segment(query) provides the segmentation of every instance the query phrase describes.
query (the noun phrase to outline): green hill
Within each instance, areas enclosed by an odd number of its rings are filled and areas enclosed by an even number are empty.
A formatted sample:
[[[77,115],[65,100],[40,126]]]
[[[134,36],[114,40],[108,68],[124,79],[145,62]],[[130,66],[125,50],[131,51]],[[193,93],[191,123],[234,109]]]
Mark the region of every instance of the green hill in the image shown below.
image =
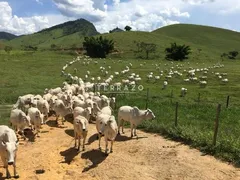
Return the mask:
[[[67,47],[80,44],[77,42],[81,42],[84,36],[91,36],[99,34],[93,24],[86,20],[82,19],[77,19],[79,20],[66,22],[65,23],[54,26],[50,28],[45,29],[36,33],[28,35],[25,35],[10,41],[6,44],[8,44],[16,48],[22,48],[25,46],[36,46],[40,48],[50,48],[52,44],[54,44],[60,47]]]
[[[233,31],[214,27],[204,26],[199,25],[183,24],[175,24],[177,25],[172,25],[161,28],[154,31],[151,33],[162,35],[173,38],[177,41],[189,44],[189,45],[207,50],[213,51],[213,53],[217,53],[222,52],[233,50],[235,49],[240,50],[240,33],[238,32]]]
[[[10,33],[4,32],[0,32],[0,40],[11,40],[17,37],[16,35]]]
[[[236,50],[240,51],[240,33],[224,29],[206,26],[186,24],[178,24],[166,26],[150,32],[136,31],[124,31],[116,33],[111,33],[99,34],[93,24],[83,19],[79,19],[79,20],[67,22],[41,31],[30,35],[22,36],[5,43],[17,48],[20,48],[27,45],[36,46],[43,49],[50,49],[53,43],[59,47],[69,48],[74,47],[81,47],[84,36],[100,35],[114,40],[116,50],[124,56],[133,56],[136,46],[137,45],[133,42],[140,41],[157,44],[157,55],[160,57],[164,57],[164,49],[170,45],[170,43],[175,42],[181,44],[185,44],[190,46],[193,52],[191,58],[199,57],[201,59],[214,59],[224,52],[227,52],[232,50]]]
[[[105,34],[102,36],[113,39],[116,43],[116,48],[120,51],[126,52],[128,54],[136,48],[134,41],[140,41],[157,44],[158,50],[160,56],[164,56],[164,49],[170,45],[170,43],[175,42],[181,44],[185,44],[190,46],[193,52],[191,58],[199,57],[199,59],[213,59],[220,56],[223,52],[227,52],[232,50],[236,50],[240,51],[240,33],[224,29],[206,26],[185,24],[177,24],[163,27],[151,32],[145,32],[135,31],[125,32],[127,31],[117,33]]]

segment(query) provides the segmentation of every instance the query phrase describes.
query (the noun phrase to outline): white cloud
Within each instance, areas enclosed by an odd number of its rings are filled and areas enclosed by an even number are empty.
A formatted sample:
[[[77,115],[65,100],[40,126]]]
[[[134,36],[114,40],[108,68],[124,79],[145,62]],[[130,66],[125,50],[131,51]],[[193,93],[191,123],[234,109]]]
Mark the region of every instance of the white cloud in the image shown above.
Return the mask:
[[[120,0],[113,0],[113,2],[114,6],[118,6],[120,4]]]
[[[141,17],[147,14],[148,13],[142,6],[136,5],[135,17],[136,16]]]
[[[107,0],[53,0],[60,11],[63,15],[71,17],[79,18],[83,18],[93,22],[99,32],[107,32],[112,29],[117,27],[123,28],[127,25],[131,25],[133,29],[144,30],[150,31],[162,26],[173,23],[179,23],[175,20],[171,20],[171,18],[175,17],[184,17],[188,18],[191,15],[187,12],[183,12],[177,7],[184,3],[180,0],[164,1],[149,0],[147,1],[137,0],[125,1],[115,0],[111,0],[112,4],[109,5],[109,8],[106,4]]]
[[[180,23],[175,19],[180,17],[187,18],[191,16],[188,12],[182,12],[179,7],[181,7],[182,2],[178,0],[174,0],[170,3],[166,1],[162,1],[148,0],[148,2],[140,0],[131,0],[133,1],[122,2],[115,7],[111,7],[111,11],[109,11],[106,17],[100,21],[94,23],[94,24],[99,32],[108,32],[113,29],[117,27],[123,29],[127,25],[131,26],[133,31],[134,30],[147,31],[151,31],[166,25]],[[174,8],[168,8],[172,6]],[[175,4],[177,7],[174,7]]]
[[[170,8],[167,8],[159,12],[162,13],[160,14],[167,15],[169,17],[175,16],[178,17],[185,17],[189,18],[190,16],[191,15],[187,12],[180,12],[180,10],[174,7]]]
[[[178,23],[184,19],[182,18],[191,18],[191,22],[194,22],[194,18],[198,19],[201,15],[201,13],[206,13],[210,15],[208,19],[214,20],[210,18],[212,13],[214,16],[218,13],[221,17],[240,12],[240,0],[228,0],[227,4],[225,0],[150,0],[130,0],[126,1],[114,0],[53,0],[53,2],[61,14],[57,15],[52,15],[46,14],[41,16],[25,17],[19,17],[13,14],[11,8],[7,2],[0,2],[0,10],[1,14],[0,19],[0,30],[11,32],[17,34],[22,34],[35,32],[48,27],[70,20],[74,20],[79,18],[83,18],[93,22],[99,32],[108,32],[114,28],[118,27],[123,29],[127,25],[131,26],[133,30],[150,31],[163,26],[171,24]],[[206,25],[210,22],[206,18]],[[34,0],[40,2],[44,2],[41,0]],[[226,22],[222,23],[226,25]],[[194,12],[193,14],[189,12]]]
[[[181,0],[184,2],[188,3],[192,5],[197,5],[206,3],[215,2],[215,0]]]
[[[6,2],[0,2],[0,10],[1,14],[0,19],[0,31],[4,31],[12,33],[17,35],[33,33],[42,29],[55,25],[59,23],[62,23],[70,19],[60,15],[51,15],[41,16],[23,17],[19,17],[15,15],[12,14],[12,10],[8,3]]]
[[[105,18],[107,14],[106,7],[108,7],[104,5],[105,0],[53,0],[55,3],[60,12],[64,15],[69,17],[82,18],[86,19],[92,22],[95,22],[100,21],[104,18]]]
[[[43,5],[43,2],[39,0],[35,0],[38,4]]]

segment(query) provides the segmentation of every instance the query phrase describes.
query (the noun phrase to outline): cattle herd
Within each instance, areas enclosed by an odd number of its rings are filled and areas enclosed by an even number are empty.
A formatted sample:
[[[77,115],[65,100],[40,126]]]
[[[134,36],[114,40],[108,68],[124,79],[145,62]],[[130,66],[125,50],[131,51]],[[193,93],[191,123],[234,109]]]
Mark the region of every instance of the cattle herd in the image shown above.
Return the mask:
[[[25,128],[30,128],[36,138],[40,138],[39,134],[42,125],[47,123],[49,116],[54,114],[56,118],[56,126],[58,126],[60,116],[63,124],[67,115],[72,115],[73,119],[73,127],[75,139],[75,146],[78,151],[85,150],[85,142],[88,135],[88,127],[89,123],[95,123],[99,142],[99,149],[101,150],[100,142],[103,135],[105,140],[105,153],[109,154],[108,145],[108,141],[111,141],[110,152],[113,152],[113,143],[117,135],[120,134],[120,127],[122,127],[122,133],[124,133],[123,128],[125,121],[129,122],[131,127],[131,137],[136,136],[136,127],[144,120],[154,119],[156,115],[149,109],[141,110],[136,106],[133,107],[126,105],[119,108],[117,120],[113,114],[116,104],[116,98],[107,96],[100,93],[99,87],[120,86],[134,86],[139,84],[142,80],[139,74],[131,73],[132,63],[124,62],[120,60],[112,62],[118,64],[127,63],[125,67],[121,71],[110,74],[107,72],[113,68],[110,66],[106,66],[106,60],[101,60],[106,67],[100,66],[99,71],[94,67],[95,74],[97,71],[100,76],[96,77],[91,77],[92,73],[88,70],[82,78],[76,76],[77,68],[74,68],[75,77],[71,73],[66,73],[66,69],[74,63],[79,62],[84,66],[90,66],[91,62],[95,67],[99,62],[86,56],[80,56],[64,65],[61,71],[61,76],[65,77],[68,82],[63,82],[62,87],[53,88],[45,90],[43,95],[36,95],[30,94],[19,96],[17,101],[13,106],[10,115],[10,123],[11,127],[0,125],[0,152],[1,158],[6,169],[6,174],[7,178],[11,177],[8,169],[8,165],[14,165],[14,178],[19,177],[16,171],[16,156],[18,144],[18,138],[27,139],[24,133]],[[206,87],[208,78],[207,75],[210,69],[221,68],[225,66],[221,64],[216,64],[212,66],[201,68],[184,67],[184,64],[175,64],[172,62],[169,64],[152,64],[153,69],[155,68],[156,72],[148,72],[147,76],[147,83],[157,82],[165,76],[162,87],[162,91],[167,88],[170,79],[175,77],[180,78],[186,76],[182,83],[194,82],[199,83],[201,87]],[[211,72],[224,84],[228,83],[227,73]],[[182,86],[181,91],[181,96],[184,97],[188,90]],[[128,76],[118,82],[113,83],[113,79],[118,79],[124,76]],[[146,66],[146,61],[142,64],[139,64],[139,68]],[[81,148],[81,138],[83,140]],[[198,72],[199,77],[196,76]],[[97,85],[97,91],[95,85]]]
[[[14,169],[14,177],[17,178],[19,177],[16,170],[16,156],[18,145],[18,139],[28,140],[23,131],[27,128],[31,130],[36,138],[40,138],[41,126],[47,123],[50,115],[55,116],[56,118],[56,126],[60,126],[59,121],[63,124],[67,115],[72,115],[73,119],[73,126],[75,142],[75,146],[78,151],[85,150],[85,141],[88,135],[88,129],[89,123],[95,123],[99,142],[99,149],[101,150],[100,141],[103,136],[105,140],[105,154],[108,155],[108,153],[113,151],[113,144],[115,139],[118,134],[120,135],[120,127],[122,127],[122,134],[123,130],[124,121],[130,122],[131,130],[131,137],[136,136],[136,127],[144,120],[150,120],[155,118],[154,113],[149,109],[141,110],[136,106],[131,107],[127,105],[120,107],[118,111],[118,124],[112,110],[116,107],[116,101],[115,97],[109,97],[92,90],[94,89],[89,89],[88,85],[82,81],[82,83],[70,83],[64,82],[62,87],[59,87],[51,89],[45,89],[44,94],[40,95],[26,94],[28,95],[19,96],[17,101],[12,107],[9,121],[11,128],[2,124],[0,127],[0,152],[1,158],[6,169],[6,177],[11,178],[8,168],[9,165],[13,165]],[[107,145],[110,140],[110,152]],[[82,145],[81,144],[81,139],[83,140]]]

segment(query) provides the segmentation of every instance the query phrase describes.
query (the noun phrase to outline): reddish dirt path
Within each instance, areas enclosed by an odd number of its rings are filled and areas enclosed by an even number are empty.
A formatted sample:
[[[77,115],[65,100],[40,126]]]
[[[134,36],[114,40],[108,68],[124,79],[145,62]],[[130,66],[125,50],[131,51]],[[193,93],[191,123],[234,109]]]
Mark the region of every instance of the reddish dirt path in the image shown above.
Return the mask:
[[[96,179],[101,180],[105,179],[148,180],[188,180],[192,179],[207,180],[215,179],[226,180],[236,180],[240,179],[240,170],[217,160],[213,157],[209,156],[202,156],[198,150],[192,149],[185,145],[165,139],[158,135],[146,133],[138,130],[139,140],[129,138],[130,132],[127,128],[125,136],[118,136],[113,148],[113,153],[106,157],[102,152],[98,150],[98,143],[95,135],[96,129],[94,124],[90,124],[88,136],[88,143],[85,151],[79,153],[73,148],[74,144],[73,138],[72,123],[66,122],[63,128],[52,127],[48,125],[43,125],[41,137],[36,139],[35,142],[27,141],[26,142],[20,141],[17,164],[20,180],[75,180],[84,179],[89,180]],[[2,167],[2,163],[0,163],[0,179],[4,179],[5,175],[5,171]],[[34,173],[38,169],[44,169],[46,173],[40,174]],[[102,147],[104,152],[104,142],[102,139]],[[12,167],[10,173],[12,174]]]

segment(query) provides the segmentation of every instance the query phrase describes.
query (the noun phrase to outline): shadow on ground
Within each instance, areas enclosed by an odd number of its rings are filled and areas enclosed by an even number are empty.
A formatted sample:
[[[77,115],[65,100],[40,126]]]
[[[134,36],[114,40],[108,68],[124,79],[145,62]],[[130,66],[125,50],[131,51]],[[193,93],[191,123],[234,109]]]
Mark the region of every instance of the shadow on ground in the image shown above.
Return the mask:
[[[6,178],[1,172],[0,175],[0,180],[5,180]]]
[[[87,146],[88,145],[89,145],[95,141],[96,140],[98,140],[98,133],[94,134],[88,138]]]
[[[74,130],[72,129],[66,129],[65,132],[66,134],[72,137],[74,137]]]
[[[93,148],[93,150],[82,153],[81,158],[84,159],[91,161],[91,165],[88,166],[83,169],[82,172],[85,172],[90,170],[91,169],[96,167],[101,163],[107,158],[107,155],[101,151],[99,150],[94,150]]]
[[[64,151],[61,151],[60,154],[62,156],[64,156],[65,160],[62,162],[60,163],[65,163],[70,164],[74,158],[74,157],[78,155],[78,153],[79,153],[77,149],[73,147],[70,147],[70,148]]]
[[[25,137],[29,140],[27,141],[34,142],[35,142],[36,135],[34,133],[31,129],[25,129],[24,132]]]

